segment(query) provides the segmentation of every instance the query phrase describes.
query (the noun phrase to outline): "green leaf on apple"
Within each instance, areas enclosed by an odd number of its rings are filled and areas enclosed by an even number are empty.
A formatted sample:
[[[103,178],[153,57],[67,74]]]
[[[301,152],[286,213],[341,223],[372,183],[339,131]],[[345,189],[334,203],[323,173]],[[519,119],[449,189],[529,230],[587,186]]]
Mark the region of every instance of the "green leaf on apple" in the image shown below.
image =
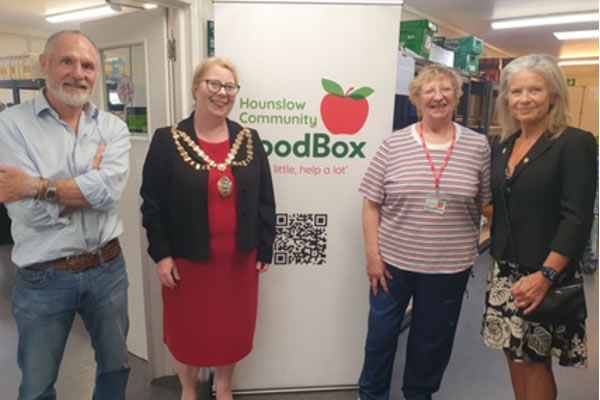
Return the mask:
[[[362,87],[350,93],[348,96],[349,97],[355,100],[360,100],[365,98],[372,94],[374,91],[372,88],[368,87]]]
[[[322,82],[322,86],[325,91],[330,94],[341,97],[345,97],[344,94],[342,87],[337,83],[333,81],[326,79],[323,78],[321,82]]]

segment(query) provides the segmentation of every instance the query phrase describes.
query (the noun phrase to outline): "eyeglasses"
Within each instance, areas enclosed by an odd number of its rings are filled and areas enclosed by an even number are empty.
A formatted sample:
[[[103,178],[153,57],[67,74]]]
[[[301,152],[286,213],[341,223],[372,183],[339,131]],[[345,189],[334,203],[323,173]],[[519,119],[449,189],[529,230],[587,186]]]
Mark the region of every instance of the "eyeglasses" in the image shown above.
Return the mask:
[[[225,92],[229,96],[234,96],[239,92],[240,86],[236,84],[231,83],[223,84],[217,80],[213,80],[207,79],[202,81],[206,83],[206,86],[209,92],[215,94],[219,92],[223,87]]]
[[[429,88],[425,90],[421,91],[421,95],[425,97],[432,97],[438,92],[445,96],[452,94],[454,92],[454,88],[450,87],[443,87],[439,88],[439,90],[436,88]]]

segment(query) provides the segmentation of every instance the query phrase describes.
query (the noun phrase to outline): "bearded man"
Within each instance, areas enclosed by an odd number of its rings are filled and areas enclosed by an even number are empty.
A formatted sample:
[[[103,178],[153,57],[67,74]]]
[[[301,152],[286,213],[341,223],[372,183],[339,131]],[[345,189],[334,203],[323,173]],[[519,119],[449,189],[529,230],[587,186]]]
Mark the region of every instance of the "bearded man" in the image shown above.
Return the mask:
[[[98,74],[99,60],[97,48],[91,40],[79,31],[61,31],[49,37],[39,61],[46,78],[46,87],[37,98],[0,113],[0,203],[5,203],[12,222],[13,249],[12,258],[18,269],[11,310],[17,324],[19,337],[17,359],[22,375],[18,400],[56,399],[55,384],[68,335],[76,313],[81,316],[91,339],[97,365],[94,400],[124,400],[129,370],[126,337],[128,330],[127,297],[128,280],[118,238],[124,228],[117,212],[117,203],[125,187],[129,168],[129,133],[125,124],[118,118],[95,107],[89,100]]]

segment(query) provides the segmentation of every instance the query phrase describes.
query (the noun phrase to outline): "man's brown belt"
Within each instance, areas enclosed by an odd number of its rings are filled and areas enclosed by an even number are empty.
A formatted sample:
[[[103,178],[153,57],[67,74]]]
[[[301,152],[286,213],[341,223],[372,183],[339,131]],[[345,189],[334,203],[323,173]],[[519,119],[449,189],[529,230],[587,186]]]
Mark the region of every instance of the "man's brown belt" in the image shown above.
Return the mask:
[[[82,272],[98,266],[103,262],[109,261],[117,257],[121,254],[121,248],[118,239],[116,238],[107,243],[106,245],[101,248],[88,253],[86,253],[70,256],[52,261],[48,264],[54,264],[56,270],[68,270],[72,272]]]

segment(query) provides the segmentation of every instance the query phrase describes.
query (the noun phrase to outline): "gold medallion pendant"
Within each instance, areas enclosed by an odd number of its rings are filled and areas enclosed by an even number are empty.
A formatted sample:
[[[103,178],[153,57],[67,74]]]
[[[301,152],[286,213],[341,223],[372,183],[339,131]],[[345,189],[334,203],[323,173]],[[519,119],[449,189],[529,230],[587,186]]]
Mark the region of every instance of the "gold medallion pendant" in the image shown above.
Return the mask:
[[[233,188],[233,182],[225,175],[224,175],[218,180],[217,185],[217,189],[220,195],[225,198],[229,196],[232,192]]]

